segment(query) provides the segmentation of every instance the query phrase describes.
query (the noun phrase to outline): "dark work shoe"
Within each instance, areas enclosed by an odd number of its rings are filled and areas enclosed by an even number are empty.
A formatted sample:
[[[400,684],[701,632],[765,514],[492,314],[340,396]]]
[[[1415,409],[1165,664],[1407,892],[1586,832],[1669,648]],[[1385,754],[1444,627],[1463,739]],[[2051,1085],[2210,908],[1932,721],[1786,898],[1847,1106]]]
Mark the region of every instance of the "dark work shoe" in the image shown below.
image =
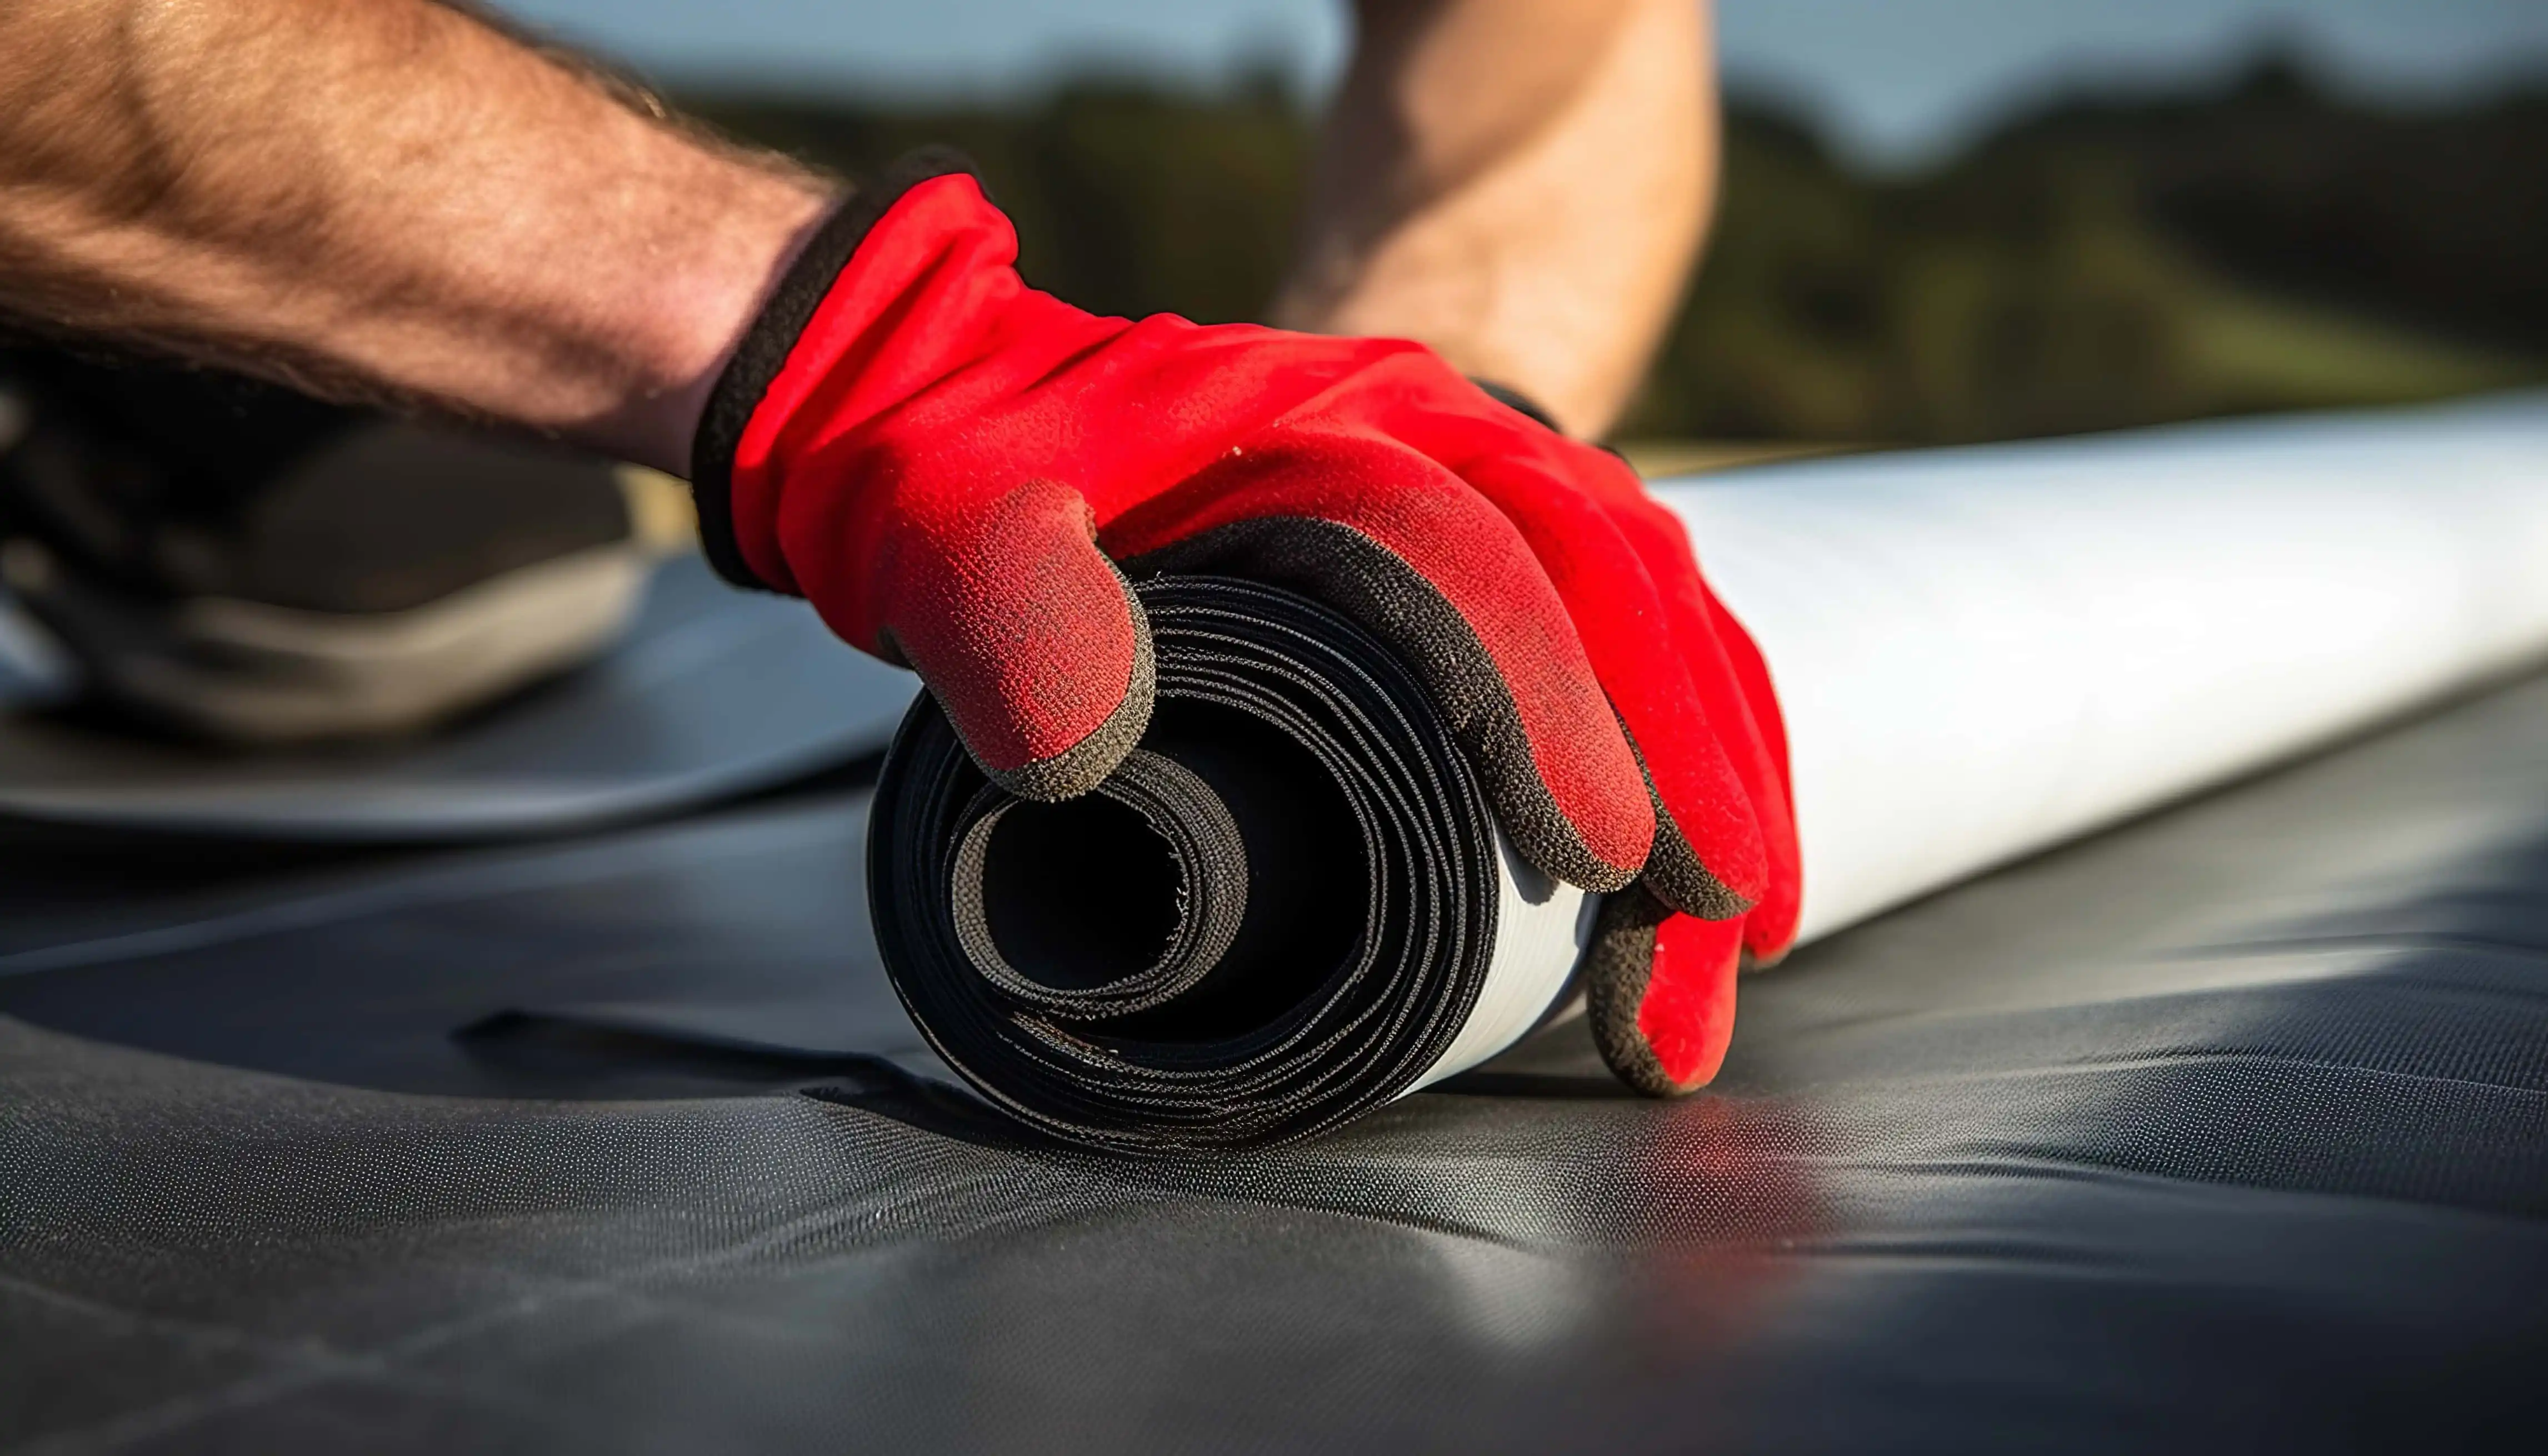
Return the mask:
[[[429,727],[589,659],[610,644],[635,612],[649,565],[609,464],[528,444],[330,406],[231,375],[167,367],[107,367],[44,350],[0,351],[0,580],[78,661],[88,694],[160,725],[228,742],[268,744],[399,733]]]

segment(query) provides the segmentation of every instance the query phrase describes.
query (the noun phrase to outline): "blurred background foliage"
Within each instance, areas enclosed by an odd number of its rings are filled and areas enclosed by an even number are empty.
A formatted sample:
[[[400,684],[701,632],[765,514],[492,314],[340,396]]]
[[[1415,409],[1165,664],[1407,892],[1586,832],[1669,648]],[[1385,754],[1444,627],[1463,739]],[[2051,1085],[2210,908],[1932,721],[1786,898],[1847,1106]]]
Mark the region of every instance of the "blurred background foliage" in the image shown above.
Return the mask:
[[[2548,86],[2455,109],[2383,110],[2339,99],[2291,62],[2268,56],[2230,84],[2172,94],[2078,96],[2013,119],[1949,161],[1912,176],[1856,172],[1798,119],[1738,95],[1727,106],[1724,191],[1708,253],[1621,437],[1913,444],[2036,436],[2238,412],[2405,402],[2548,380]],[[1315,118],[1272,78],[1206,95],[1136,82],[1082,81],[1013,105],[932,109],[736,92],[678,95],[678,104],[724,130],[854,175],[926,141],[949,141],[971,153],[1019,227],[1029,279],[1084,306],[1110,313],[1173,312],[1204,320],[1247,319],[1269,299],[1284,266],[1314,141]]]

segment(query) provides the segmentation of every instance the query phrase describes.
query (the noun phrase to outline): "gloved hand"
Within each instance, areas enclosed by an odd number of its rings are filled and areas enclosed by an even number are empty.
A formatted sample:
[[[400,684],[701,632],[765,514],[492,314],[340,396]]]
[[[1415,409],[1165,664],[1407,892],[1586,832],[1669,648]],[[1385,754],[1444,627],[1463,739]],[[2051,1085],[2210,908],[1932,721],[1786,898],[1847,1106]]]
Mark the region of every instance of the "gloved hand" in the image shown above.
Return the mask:
[[[1024,285],[1014,267],[1015,234],[955,157],[915,156],[819,229],[716,385],[694,446],[693,477],[708,556],[730,580],[805,596],[846,641],[917,670],[985,773],[1015,794],[1052,800],[1089,790],[1137,745],[1153,693],[1147,626],[1121,571],[1217,571],[1300,590],[1358,620],[1406,657],[1436,697],[1517,851],[1557,879],[1614,895],[1590,971],[1594,1026],[1610,1064],[1645,1091],[1686,1091],[1713,1075],[1730,1032],[1737,960],[1781,953],[1794,932],[1798,874],[1777,712],[1757,651],[1706,590],[1684,532],[1615,456],[1569,440],[1484,392],[1415,343],[1095,317]]]

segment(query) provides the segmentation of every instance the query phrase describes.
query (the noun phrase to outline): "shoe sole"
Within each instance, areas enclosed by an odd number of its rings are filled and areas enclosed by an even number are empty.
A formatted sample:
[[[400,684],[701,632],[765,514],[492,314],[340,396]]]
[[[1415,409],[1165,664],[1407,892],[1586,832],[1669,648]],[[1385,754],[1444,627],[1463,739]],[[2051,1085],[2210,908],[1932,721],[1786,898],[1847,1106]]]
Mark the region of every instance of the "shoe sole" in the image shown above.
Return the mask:
[[[596,656],[628,625],[641,599],[653,556],[634,540],[570,554],[489,579],[426,605],[397,612],[355,615],[301,610],[227,598],[196,598],[169,607],[122,599],[72,581],[24,541],[12,543],[7,578],[27,606],[58,635],[85,668],[90,691],[181,732],[233,744],[264,746],[417,733]]]

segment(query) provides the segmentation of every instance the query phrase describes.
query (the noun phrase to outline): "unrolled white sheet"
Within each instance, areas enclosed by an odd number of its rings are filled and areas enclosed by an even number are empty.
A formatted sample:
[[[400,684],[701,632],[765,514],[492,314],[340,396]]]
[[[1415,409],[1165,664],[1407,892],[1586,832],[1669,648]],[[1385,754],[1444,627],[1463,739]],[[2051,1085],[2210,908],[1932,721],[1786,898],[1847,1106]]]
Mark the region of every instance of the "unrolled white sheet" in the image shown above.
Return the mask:
[[[1804,940],[1821,936],[1977,871],[2292,754],[2421,702],[2548,657],[2548,397],[2528,396],[2423,410],[2219,423],[2039,443],[1860,457],[1748,470],[1655,488],[1688,526],[1709,579],[1763,648],[1785,712],[1804,864]]]

